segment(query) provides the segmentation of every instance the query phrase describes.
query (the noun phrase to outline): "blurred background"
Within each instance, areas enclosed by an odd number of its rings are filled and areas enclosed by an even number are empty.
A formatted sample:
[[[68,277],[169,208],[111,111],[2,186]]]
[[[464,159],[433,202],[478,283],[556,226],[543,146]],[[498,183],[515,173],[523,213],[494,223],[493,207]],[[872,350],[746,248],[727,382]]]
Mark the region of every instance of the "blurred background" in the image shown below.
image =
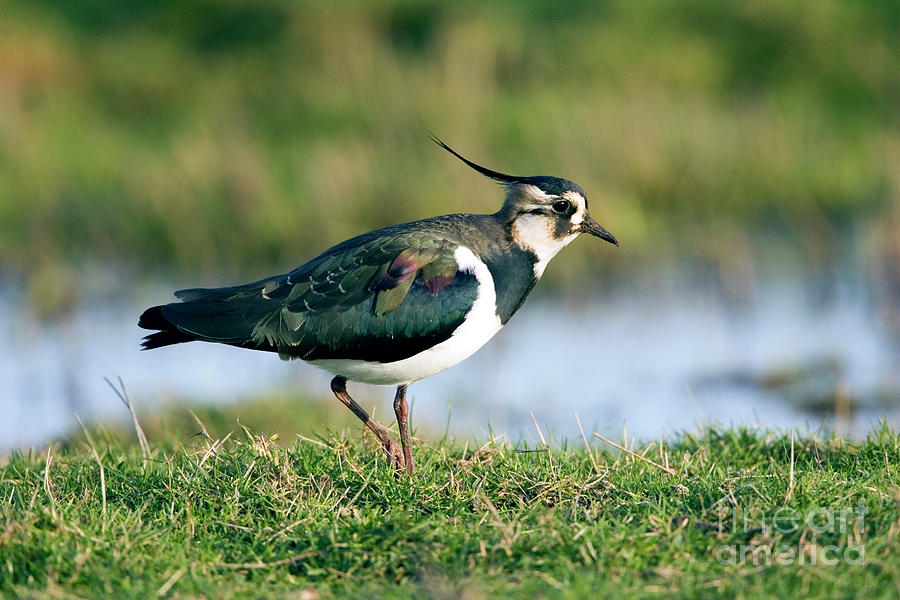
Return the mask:
[[[707,421],[832,429],[860,436],[881,418],[896,424],[900,404],[900,12],[896,2],[827,0],[651,3],[611,0],[599,2],[290,2],[283,0],[0,0],[0,448],[39,444],[72,428],[76,411],[85,419],[114,420],[128,416],[102,379],[121,375],[139,408],[150,414],[199,404],[231,406],[244,423],[275,403],[314,430],[339,423],[308,408],[334,405],[324,373],[262,353],[196,343],[140,354],[137,317],[146,306],[170,301],[174,288],[234,284],[289,270],[336,242],[376,227],[449,212],[494,212],[503,192],[430,143],[430,130],[475,161],[508,173],[563,175],[588,190],[593,215],[620,239],[620,249],[583,238],[559,255],[522,311],[486,348],[458,367],[413,386],[413,418],[423,435],[534,437],[529,412],[559,440],[577,435],[574,410],[588,429],[654,438]],[[350,391],[386,418],[390,390],[357,385]]]

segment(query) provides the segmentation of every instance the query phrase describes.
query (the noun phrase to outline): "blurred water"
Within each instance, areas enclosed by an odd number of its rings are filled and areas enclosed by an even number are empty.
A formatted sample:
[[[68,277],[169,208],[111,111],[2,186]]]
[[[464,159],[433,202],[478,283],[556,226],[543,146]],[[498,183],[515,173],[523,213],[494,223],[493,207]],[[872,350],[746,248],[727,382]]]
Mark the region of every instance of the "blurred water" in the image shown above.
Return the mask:
[[[629,437],[654,438],[706,422],[837,428],[852,435],[863,435],[881,417],[896,425],[899,417],[900,377],[895,346],[879,325],[865,289],[851,281],[838,286],[824,302],[794,278],[775,278],[755,284],[753,296],[737,305],[713,289],[623,290],[564,298],[549,296],[533,297],[498,336],[466,362],[411,387],[414,423],[440,433],[449,419],[452,434],[483,439],[491,431],[513,438],[536,439],[530,412],[555,440],[579,436],[573,413],[577,411],[585,428],[620,437],[625,426]],[[317,392],[328,399],[328,375],[300,362],[282,362],[272,355],[199,342],[140,353],[137,316],[146,305],[168,300],[168,290],[141,294],[142,298],[109,296],[86,303],[67,318],[47,326],[31,316],[23,296],[10,286],[0,288],[0,314],[4,315],[0,340],[0,449],[40,444],[75,427],[75,412],[85,420],[124,419],[127,413],[102,378],[121,376],[140,409],[175,398],[225,403],[290,387]],[[376,406],[379,415],[389,414],[390,389],[354,384],[350,390],[363,405]]]

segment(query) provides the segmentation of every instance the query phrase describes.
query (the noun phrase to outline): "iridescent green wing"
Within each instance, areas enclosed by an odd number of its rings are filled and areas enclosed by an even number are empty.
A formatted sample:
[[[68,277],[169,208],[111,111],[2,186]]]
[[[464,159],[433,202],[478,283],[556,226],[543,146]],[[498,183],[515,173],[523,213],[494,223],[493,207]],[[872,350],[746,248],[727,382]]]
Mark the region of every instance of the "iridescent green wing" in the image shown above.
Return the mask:
[[[315,266],[293,272],[289,279],[299,281],[286,297],[280,320],[290,321],[292,332],[288,333],[280,326],[281,335],[273,341],[280,353],[312,360],[323,358],[351,358],[389,362],[410,356],[449,337],[462,321],[477,296],[478,282],[471,273],[461,272],[454,256],[457,244],[438,237],[416,232],[373,240],[359,247],[328,257]]]
[[[458,244],[435,233],[386,231],[360,237],[335,247],[288,274],[237,287],[206,290],[183,290],[177,294],[184,302],[163,306],[164,315],[181,330],[202,339],[279,352],[283,356],[313,360],[321,358],[347,358],[388,362],[408,357],[448,338],[464,319],[477,296],[478,282],[471,272],[459,270],[454,254]]]

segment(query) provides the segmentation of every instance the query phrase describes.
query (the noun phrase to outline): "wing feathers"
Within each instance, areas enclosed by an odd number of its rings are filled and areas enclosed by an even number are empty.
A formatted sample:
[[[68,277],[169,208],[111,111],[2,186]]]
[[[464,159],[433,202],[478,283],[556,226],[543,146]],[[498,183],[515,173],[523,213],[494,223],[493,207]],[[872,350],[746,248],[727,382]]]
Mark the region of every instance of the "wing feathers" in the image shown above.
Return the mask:
[[[374,311],[376,315],[383,316],[397,309],[406,297],[413,283],[414,279],[411,275],[415,275],[414,271],[406,275],[405,279],[396,285],[388,289],[384,289],[378,292],[375,297]]]
[[[343,357],[388,362],[405,358],[450,336],[472,306],[477,295],[478,282],[471,273],[461,273],[453,254],[458,245],[435,233],[429,234],[419,231],[361,240],[357,247],[335,247],[288,274],[241,286],[211,289],[193,288],[175,293],[181,301],[160,307],[141,320],[141,326],[166,332],[166,339],[151,339],[146,347],[195,339],[275,351],[282,355],[304,358]]]

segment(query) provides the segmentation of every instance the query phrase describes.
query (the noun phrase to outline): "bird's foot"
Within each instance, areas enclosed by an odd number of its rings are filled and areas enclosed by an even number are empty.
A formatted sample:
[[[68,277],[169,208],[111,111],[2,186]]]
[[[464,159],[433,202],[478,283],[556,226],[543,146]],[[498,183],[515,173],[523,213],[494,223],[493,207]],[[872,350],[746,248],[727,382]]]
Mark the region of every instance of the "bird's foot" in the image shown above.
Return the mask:
[[[404,471],[406,468],[403,452],[400,443],[392,437],[388,428],[370,419],[366,424],[369,429],[376,435],[389,463],[394,467],[395,471],[400,472]]]
[[[392,437],[383,447],[389,461],[397,474],[406,471],[405,461],[400,444],[395,440]]]

